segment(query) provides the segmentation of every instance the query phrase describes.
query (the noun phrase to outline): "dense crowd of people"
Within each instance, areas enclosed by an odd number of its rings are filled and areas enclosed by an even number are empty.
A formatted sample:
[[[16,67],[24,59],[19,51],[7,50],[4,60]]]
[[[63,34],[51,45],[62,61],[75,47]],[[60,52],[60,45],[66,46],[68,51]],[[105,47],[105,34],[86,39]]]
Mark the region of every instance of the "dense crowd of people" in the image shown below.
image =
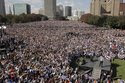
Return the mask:
[[[78,69],[79,68],[73,69],[70,65],[70,61],[69,54],[71,57],[74,52],[84,51],[85,54],[90,55],[95,54],[95,56],[97,55],[101,55],[106,58],[106,59],[111,60],[115,58],[125,59],[125,46],[124,48],[125,40],[124,36],[125,32],[125,31],[119,30],[102,28],[98,28],[82,23],[70,21],[40,21],[42,22],[37,22],[21,24],[15,24],[12,26],[7,26],[7,30],[4,30],[6,34],[2,35],[0,44],[8,44],[10,49],[13,48],[12,50],[6,51],[5,56],[0,58],[0,69],[1,67],[0,76],[0,83],[82,83],[87,82],[91,83],[96,81],[89,75],[85,74],[79,74]],[[109,81],[107,78],[105,81]],[[8,48],[7,46],[5,50]],[[14,42],[9,42],[12,41]]]

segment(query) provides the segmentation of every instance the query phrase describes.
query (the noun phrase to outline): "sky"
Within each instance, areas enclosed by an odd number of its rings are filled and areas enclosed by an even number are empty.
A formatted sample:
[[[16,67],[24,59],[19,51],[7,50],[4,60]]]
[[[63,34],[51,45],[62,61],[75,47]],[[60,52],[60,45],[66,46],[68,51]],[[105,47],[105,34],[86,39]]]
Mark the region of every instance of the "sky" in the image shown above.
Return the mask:
[[[73,8],[73,10],[81,10],[87,12],[89,12],[89,8],[90,2],[92,0],[57,0],[57,5],[70,6],[74,7]],[[40,8],[44,8],[44,0],[5,0],[6,8],[7,14],[8,12],[9,7],[10,5],[12,10],[12,5],[15,3],[27,3],[31,5],[32,13],[38,13],[38,11]]]
[[[89,13],[90,9],[88,8],[90,8],[90,4],[91,0],[57,0],[57,5],[70,6],[72,6],[73,10],[78,10],[85,11],[85,13]],[[8,12],[9,6],[10,6],[12,10],[12,5],[15,3],[27,3],[31,5],[32,14],[33,13],[38,13],[38,12],[40,8],[44,8],[44,0],[5,0],[6,8],[7,14]],[[124,1],[125,3],[125,0]]]

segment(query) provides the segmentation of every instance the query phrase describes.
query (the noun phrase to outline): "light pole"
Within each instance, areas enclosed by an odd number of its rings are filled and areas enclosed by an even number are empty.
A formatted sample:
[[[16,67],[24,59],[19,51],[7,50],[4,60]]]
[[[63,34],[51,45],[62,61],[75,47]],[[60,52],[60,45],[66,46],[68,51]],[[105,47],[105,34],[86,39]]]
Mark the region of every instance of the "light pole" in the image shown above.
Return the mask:
[[[5,32],[6,26],[2,25],[0,25],[0,37],[1,37],[0,41],[2,45],[2,40],[3,42],[2,38]],[[0,59],[2,59],[4,56],[5,55],[0,55]],[[1,49],[0,47],[0,52],[4,50],[5,49]]]
[[[0,33],[1,39],[5,31],[6,27],[5,25],[0,25]]]

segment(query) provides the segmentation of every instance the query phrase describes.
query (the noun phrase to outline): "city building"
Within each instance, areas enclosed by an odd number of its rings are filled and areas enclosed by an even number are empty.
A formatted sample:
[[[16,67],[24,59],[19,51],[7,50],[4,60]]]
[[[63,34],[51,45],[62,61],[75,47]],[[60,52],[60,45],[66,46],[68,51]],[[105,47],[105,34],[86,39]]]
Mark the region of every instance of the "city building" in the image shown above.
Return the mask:
[[[123,3],[123,0],[92,0],[91,2],[90,9],[90,13],[94,15],[103,16],[101,15],[115,16],[125,15],[125,3]]]
[[[125,17],[125,3],[121,3],[120,6],[120,15],[124,15]]]
[[[78,16],[78,10],[74,10],[73,15],[74,16]]]
[[[79,20],[79,17],[75,16],[68,16],[67,18],[68,20],[77,21]]]
[[[56,0],[44,0],[44,6],[45,14],[49,19],[53,19],[56,18]]]
[[[13,15],[12,14],[11,7],[9,5],[9,14]]]
[[[65,9],[65,15],[66,17],[71,16],[72,16],[72,7],[70,6],[66,6]]]
[[[25,3],[17,3],[13,5],[13,9],[14,15],[19,15],[24,13],[25,14],[31,14],[31,6],[29,4]]]
[[[58,14],[55,15],[60,16],[64,16],[64,10],[63,5],[58,5],[56,9],[56,13]]]
[[[83,11],[79,11],[78,13],[78,17],[80,17],[86,13]]]
[[[68,16],[67,19],[75,21],[77,21],[82,17],[80,16],[84,15],[84,11],[79,10],[75,10],[74,9],[73,14],[72,16]]]
[[[6,14],[5,9],[5,1],[4,0],[0,0],[0,15],[5,15]]]
[[[43,8],[40,8],[39,10],[39,14],[44,15],[45,15],[45,12]]]
[[[80,18],[83,14],[84,16],[84,11],[78,10],[74,10],[73,16]]]

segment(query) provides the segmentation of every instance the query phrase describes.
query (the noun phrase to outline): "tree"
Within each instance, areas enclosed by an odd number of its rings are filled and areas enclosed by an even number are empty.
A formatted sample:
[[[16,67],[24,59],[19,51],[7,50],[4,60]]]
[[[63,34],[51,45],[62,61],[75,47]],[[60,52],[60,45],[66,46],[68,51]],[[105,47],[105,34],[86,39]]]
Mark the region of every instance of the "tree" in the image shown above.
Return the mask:
[[[94,15],[90,14],[85,14],[81,16],[80,21],[83,22],[88,23],[89,18]]]
[[[120,16],[118,22],[118,27],[121,29],[125,29],[125,16]]]
[[[118,28],[118,17],[109,16],[106,21],[106,25],[107,25],[111,28]]]

